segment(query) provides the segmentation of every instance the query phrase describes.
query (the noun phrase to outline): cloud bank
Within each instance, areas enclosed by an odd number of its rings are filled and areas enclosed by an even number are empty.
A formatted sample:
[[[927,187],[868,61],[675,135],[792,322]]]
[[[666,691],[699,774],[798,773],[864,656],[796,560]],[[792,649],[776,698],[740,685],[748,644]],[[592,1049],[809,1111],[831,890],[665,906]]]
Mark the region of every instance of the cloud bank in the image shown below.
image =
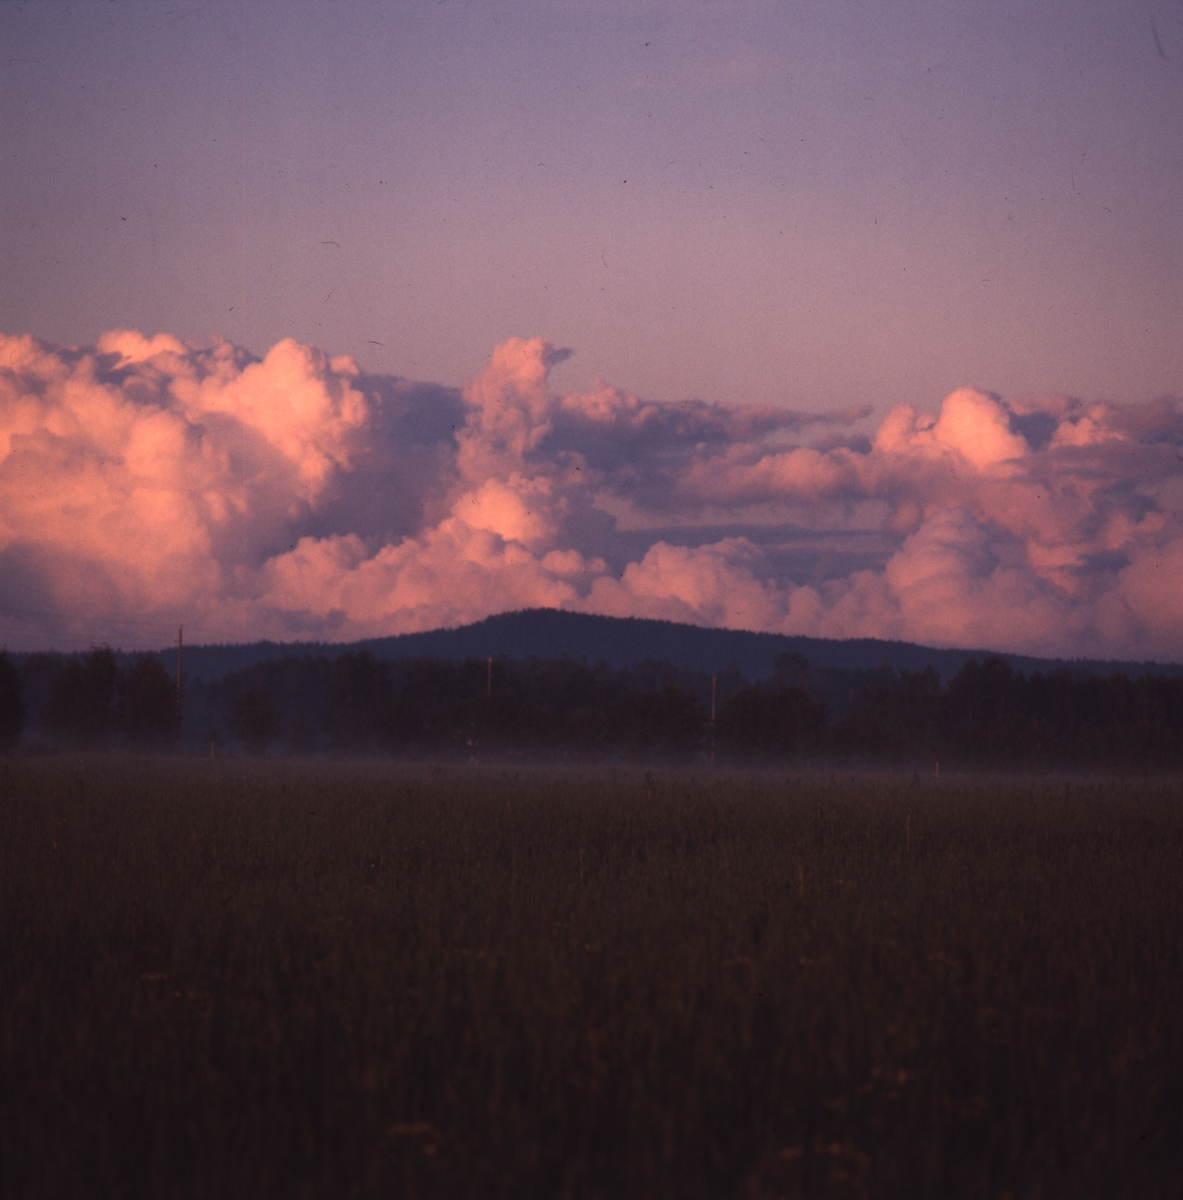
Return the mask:
[[[363,374],[354,361],[285,339],[260,359],[223,340],[204,347],[119,329],[86,348],[57,347],[28,336],[0,338],[0,628],[10,648],[87,644],[160,645],[180,622],[189,641],[348,640],[461,624],[501,611],[538,606],[827,637],[869,636],[1070,656],[1183,659],[1183,403],[1173,399],[1123,407],[1054,397],[1019,405],[967,387],[950,394],[935,416],[902,405],[888,413],[870,440],[854,433],[866,410],[823,415],[701,402],[653,404],[606,385],[588,393],[556,394],[547,373],[569,353],[540,338],[504,342],[464,390]]]

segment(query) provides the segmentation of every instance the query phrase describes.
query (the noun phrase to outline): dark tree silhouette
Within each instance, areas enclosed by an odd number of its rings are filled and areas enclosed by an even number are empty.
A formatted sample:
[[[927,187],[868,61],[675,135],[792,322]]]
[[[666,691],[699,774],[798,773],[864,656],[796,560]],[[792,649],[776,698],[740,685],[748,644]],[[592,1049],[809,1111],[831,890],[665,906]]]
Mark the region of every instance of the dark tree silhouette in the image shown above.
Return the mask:
[[[813,673],[810,663],[802,654],[787,652],[776,656],[773,661],[774,672],[771,680],[772,686],[782,689],[793,687],[803,688]]]
[[[946,700],[949,743],[957,755],[970,761],[987,760],[998,761],[1018,757],[1024,748],[1027,690],[1025,678],[1000,657],[992,656],[980,661],[970,658],[949,683]]]
[[[269,694],[258,683],[251,681],[239,692],[234,702],[228,724],[229,732],[244,743],[250,753],[257,755],[264,754],[268,745],[278,735],[281,723],[279,710]]]
[[[67,742],[80,748],[104,750],[109,747],[113,713],[113,705],[119,673],[115,655],[108,647],[94,648],[81,658],[73,657],[66,662],[55,681],[49,698],[42,712],[42,721],[47,728]]]
[[[390,665],[377,659],[370,650],[344,652],[333,662],[325,692],[324,723],[335,748],[369,750],[377,740],[383,740],[385,717],[389,714],[394,697]]]
[[[754,685],[742,689],[726,700],[720,708],[716,724],[716,736],[719,748],[740,754],[761,757],[775,757],[799,754],[822,745],[829,716],[824,705],[811,699],[800,687],[769,689]]]
[[[656,691],[623,691],[609,708],[609,724],[617,745],[626,751],[678,756],[693,752],[705,730],[705,716],[697,699],[684,689],[671,684]]]
[[[10,753],[19,742],[26,716],[26,712],[22,697],[23,682],[17,669],[4,651],[0,650],[0,752]]]
[[[376,724],[376,733],[379,744],[384,748],[390,750],[404,749],[413,745],[421,738],[423,727],[423,714],[411,698],[400,696],[392,696],[381,703]]]
[[[872,758],[928,759],[942,754],[941,724],[945,710],[945,700],[939,676],[931,666],[919,672],[902,671],[888,681],[874,684],[861,689],[836,733],[837,745],[844,751]]]
[[[175,683],[158,659],[152,655],[144,654],[137,657],[131,667],[119,682],[119,703],[118,722],[120,733],[133,746],[138,748],[159,747],[175,738],[179,729],[179,711]]]
[[[538,754],[562,758],[624,755],[681,757],[705,750],[712,675],[652,659],[625,667],[568,659],[382,659],[363,649],[336,657],[306,654],[260,663],[206,684],[194,677],[186,700],[192,729],[230,728],[249,747],[262,752],[282,724],[293,750],[316,752],[322,727],[337,751],[430,753],[463,756]],[[986,766],[1019,764],[1177,768],[1183,764],[1183,677],[1086,675],[1078,666],[1027,677],[999,657],[965,661],[946,687],[936,670],[898,671],[890,667],[819,669],[795,655],[781,655],[771,678],[753,687],[735,666],[716,674],[716,747],[724,756],[768,760],[822,754],[877,761]],[[62,671],[57,656],[27,656],[20,665],[26,703],[35,711],[59,674],[53,715],[58,730],[89,728],[81,718],[83,677],[95,676],[103,651]],[[154,673],[162,710],[172,711],[160,673]],[[121,717],[128,710],[133,667],[121,696]]]

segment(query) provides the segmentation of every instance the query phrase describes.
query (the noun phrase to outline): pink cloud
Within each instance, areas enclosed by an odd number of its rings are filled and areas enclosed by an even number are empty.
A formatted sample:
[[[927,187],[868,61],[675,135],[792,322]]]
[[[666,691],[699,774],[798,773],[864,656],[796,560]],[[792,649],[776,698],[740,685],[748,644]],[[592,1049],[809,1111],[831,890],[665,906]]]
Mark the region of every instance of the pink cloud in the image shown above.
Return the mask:
[[[354,362],[285,339],[259,360],[222,340],[205,347],[121,329],[88,348],[58,348],[29,337],[0,338],[0,619],[9,645],[101,641],[115,627],[123,644],[155,644],[165,623],[181,621],[200,640],[376,636],[462,623],[505,609],[542,606],[831,637],[876,636],[1064,655],[1183,657],[1183,406],[1172,400],[1120,407],[1055,397],[1015,404],[970,388],[953,391],[935,415],[902,406],[886,414],[870,442],[843,434],[866,410],[824,415],[690,401],[659,405],[605,385],[589,393],[553,394],[548,371],[567,354],[540,338],[504,342],[462,393],[363,374]]]
[[[1007,464],[1024,458],[1029,452],[1029,446],[1023,437],[1011,431],[1008,412],[996,398],[969,388],[960,388],[944,400],[939,416],[919,414],[907,406],[899,406],[891,412],[878,431],[874,444],[875,449],[885,454],[912,455],[938,459],[956,456],[977,472],[1004,470]]]

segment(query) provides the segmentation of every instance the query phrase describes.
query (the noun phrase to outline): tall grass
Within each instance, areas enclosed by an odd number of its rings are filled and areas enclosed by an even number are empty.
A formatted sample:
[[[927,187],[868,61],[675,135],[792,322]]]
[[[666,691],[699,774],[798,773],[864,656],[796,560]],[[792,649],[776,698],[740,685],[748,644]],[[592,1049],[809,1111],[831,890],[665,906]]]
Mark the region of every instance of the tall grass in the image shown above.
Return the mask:
[[[562,773],[92,760],[20,761],[0,769],[0,983],[3,1005],[0,1185],[7,1196],[907,1197],[1174,1196],[1183,1194],[1183,786],[1163,783],[945,782],[852,778],[646,776],[638,771]]]

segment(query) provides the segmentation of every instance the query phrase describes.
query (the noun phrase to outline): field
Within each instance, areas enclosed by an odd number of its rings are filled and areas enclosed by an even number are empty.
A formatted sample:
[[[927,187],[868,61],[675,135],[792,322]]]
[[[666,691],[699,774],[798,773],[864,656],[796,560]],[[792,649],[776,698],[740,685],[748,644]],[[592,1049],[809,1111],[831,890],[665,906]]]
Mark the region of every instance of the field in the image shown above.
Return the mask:
[[[60,757],[0,764],[0,980],[2,1063],[0,1190],[5,1197],[1014,1197],[1175,1197],[1183,1194],[1183,793],[1180,783],[896,778],[522,770]]]

